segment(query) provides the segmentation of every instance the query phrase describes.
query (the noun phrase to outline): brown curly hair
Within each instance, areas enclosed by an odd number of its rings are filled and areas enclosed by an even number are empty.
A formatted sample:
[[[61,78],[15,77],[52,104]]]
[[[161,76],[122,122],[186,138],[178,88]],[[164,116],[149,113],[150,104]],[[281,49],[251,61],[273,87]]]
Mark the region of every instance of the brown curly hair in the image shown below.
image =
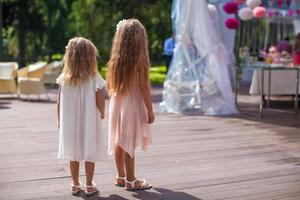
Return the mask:
[[[80,84],[84,82],[90,78],[94,78],[94,76],[98,73],[97,68],[98,70],[97,63],[97,57],[98,53],[96,48],[93,43],[89,40],[85,38],[81,37],[76,37],[69,40],[63,60],[64,64],[63,72],[58,79],[58,83],[62,84],[61,83],[69,85],[75,85]]]
[[[118,24],[116,33],[115,34],[113,42],[113,46],[111,52],[111,57],[108,63],[107,82],[107,87],[110,94],[126,94],[134,83],[141,85],[144,84],[149,84],[149,69],[150,63],[149,59],[148,46],[147,34],[145,29],[143,25],[136,19],[129,19],[123,21]]]

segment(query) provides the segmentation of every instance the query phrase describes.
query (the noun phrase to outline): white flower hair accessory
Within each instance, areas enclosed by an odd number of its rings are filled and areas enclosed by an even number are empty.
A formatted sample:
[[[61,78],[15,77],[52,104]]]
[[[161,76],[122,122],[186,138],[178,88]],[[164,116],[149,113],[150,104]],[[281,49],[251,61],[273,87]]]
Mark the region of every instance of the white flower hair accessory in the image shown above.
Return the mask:
[[[126,19],[122,19],[124,20],[120,20],[116,26],[116,29],[117,31],[120,30],[120,29],[126,21]]]

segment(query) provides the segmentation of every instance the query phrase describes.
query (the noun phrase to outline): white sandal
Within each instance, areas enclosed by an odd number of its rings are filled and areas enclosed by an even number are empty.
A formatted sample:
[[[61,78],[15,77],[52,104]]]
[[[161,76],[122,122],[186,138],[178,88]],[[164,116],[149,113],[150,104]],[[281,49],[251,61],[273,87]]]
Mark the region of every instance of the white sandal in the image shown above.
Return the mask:
[[[78,195],[80,191],[83,191],[82,183],[79,181],[79,184],[81,185],[75,185],[72,181],[71,184],[71,191],[72,195]]]
[[[92,185],[85,185],[85,190],[86,196],[90,196],[99,192],[99,191],[96,186],[96,183],[94,182],[92,182]],[[93,189],[93,192],[88,192],[88,189]]]
[[[126,177],[120,177],[116,176],[116,180],[115,185],[121,187],[125,187],[126,181]],[[118,183],[118,182],[120,180],[124,183]]]
[[[152,187],[152,185],[144,179],[142,180],[136,179],[132,181],[125,180],[127,181],[126,182],[125,189],[129,191],[145,190],[151,189]],[[137,186],[136,188],[136,182],[138,181],[142,182],[141,186]],[[127,186],[130,185],[130,187]]]

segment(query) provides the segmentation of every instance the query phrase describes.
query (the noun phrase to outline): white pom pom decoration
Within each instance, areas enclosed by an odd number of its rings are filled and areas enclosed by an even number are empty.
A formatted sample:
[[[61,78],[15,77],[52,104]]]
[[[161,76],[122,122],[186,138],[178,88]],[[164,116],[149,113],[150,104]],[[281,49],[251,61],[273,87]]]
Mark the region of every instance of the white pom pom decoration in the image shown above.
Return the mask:
[[[260,6],[262,2],[262,0],[247,0],[246,3],[247,6],[251,8],[254,8]]]
[[[243,7],[245,8],[240,9],[238,14],[241,20],[249,20],[253,18],[253,11],[252,9],[248,7]]]

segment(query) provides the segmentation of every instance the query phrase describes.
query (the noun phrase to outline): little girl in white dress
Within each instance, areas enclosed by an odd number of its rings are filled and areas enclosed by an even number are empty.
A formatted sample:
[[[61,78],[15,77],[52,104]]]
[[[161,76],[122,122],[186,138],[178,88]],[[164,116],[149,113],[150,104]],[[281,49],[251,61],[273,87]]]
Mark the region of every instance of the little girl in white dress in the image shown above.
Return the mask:
[[[81,37],[77,37],[70,40],[66,48],[66,52],[64,58],[64,68],[62,73],[56,81],[60,85],[57,104],[59,133],[59,147],[58,158],[70,160],[70,169],[72,177],[72,194],[75,195],[84,189],[79,179],[79,162],[85,160],[86,180],[85,191],[87,195],[92,195],[98,191],[94,182],[92,181],[95,167],[95,162],[105,158],[106,152],[105,138],[101,128],[102,119],[104,118],[105,108],[105,98],[101,90],[105,85],[105,81],[99,76],[98,71],[96,58],[97,54],[97,50],[91,41]]]

